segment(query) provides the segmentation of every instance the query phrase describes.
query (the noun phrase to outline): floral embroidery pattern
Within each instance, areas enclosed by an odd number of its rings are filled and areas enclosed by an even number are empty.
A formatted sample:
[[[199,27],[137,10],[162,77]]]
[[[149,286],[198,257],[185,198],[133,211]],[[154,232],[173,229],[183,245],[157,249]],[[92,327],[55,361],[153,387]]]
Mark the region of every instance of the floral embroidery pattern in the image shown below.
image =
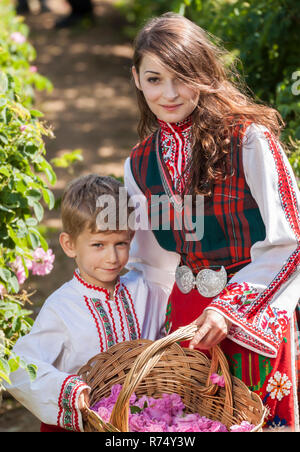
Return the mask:
[[[272,357],[276,355],[276,350],[279,348],[289,324],[288,314],[286,310],[279,309],[266,302],[263,298],[266,291],[260,293],[256,288],[245,282],[239,284],[235,282],[227,285],[224,289],[212,302],[210,306],[222,312],[228,317],[232,319],[234,324],[229,334],[232,339],[239,343],[247,344],[248,347],[268,356]]]
[[[273,399],[277,398],[277,400],[281,401],[283,397],[288,395],[292,386],[291,382],[286,374],[282,374],[278,371],[274,374],[273,378],[272,376],[268,382],[268,384],[266,390],[270,393],[270,397]]]
[[[287,427],[287,423],[285,419],[278,418],[280,417],[276,415],[272,420],[267,421],[267,425],[270,430],[275,432],[284,430]]]
[[[128,328],[130,336],[130,340],[134,340],[138,338],[134,323],[134,319],[124,290],[121,290],[120,295],[124,308],[128,325]]]
[[[182,193],[188,177],[189,170],[187,166],[191,155],[191,119],[189,118],[179,123],[174,124],[164,123],[163,121],[159,121],[161,128],[161,136],[160,138],[163,158],[167,167],[175,189],[180,193]]]
[[[141,337],[141,332],[133,301],[130,293],[124,283],[118,282],[114,292],[113,300],[109,300],[109,292],[104,289],[96,291],[99,293],[91,297],[84,295],[85,303],[95,322],[99,337],[100,347],[100,352],[105,352],[108,348],[121,341],[133,340]],[[79,282],[83,282],[78,277]],[[95,287],[90,288],[94,290]]]
[[[100,316],[101,320],[102,320],[106,335],[107,346],[108,348],[115,344],[115,342],[113,336],[113,330],[108,316],[100,300],[98,299],[92,299],[93,302]]]
[[[88,387],[78,376],[74,375],[70,375],[63,382],[58,402],[59,410],[57,421],[57,425],[67,430],[80,431],[79,422],[79,412],[76,406],[77,400],[79,393],[79,389],[83,389]]]

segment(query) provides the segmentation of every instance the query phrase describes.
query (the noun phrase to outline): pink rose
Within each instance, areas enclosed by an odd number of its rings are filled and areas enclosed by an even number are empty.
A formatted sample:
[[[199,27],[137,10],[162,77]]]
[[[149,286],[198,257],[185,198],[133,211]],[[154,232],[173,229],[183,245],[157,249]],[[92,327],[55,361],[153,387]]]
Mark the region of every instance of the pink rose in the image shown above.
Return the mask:
[[[111,411],[110,411],[105,407],[100,406],[96,412],[105,423],[109,422],[111,414]]]
[[[11,265],[12,268],[15,273],[18,280],[19,285],[21,285],[25,282],[26,278],[25,267],[24,269],[23,262],[20,256],[17,256],[15,260]],[[25,258],[25,262],[28,270],[32,268],[32,263],[30,260],[26,259]]]
[[[19,32],[13,32],[10,36],[11,40],[19,44],[21,44],[25,42],[26,41],[26,37],[22,34]]]
[[[0,283],[0,298],[3,298],[3,294],[4,294],[6,290],[4,285]]]
[[[140,432],[145,431],[146,426],[148,422],[148,421],[142,413],[138,413],[140,414],[135,414],[129,415],[129,423],[130,431],[135,432]]]
[[[241,424],[237,425],[237,424],[230,427],[230,431],[233,432],[250,432],[255,426],[251,424],[247,421],[242,421]]]
[[[53,268],[53,264],[55,257],[52,250],[50,249],[49,249],[45,252],[42,248],[38,248],[34,251],[33,255],[32,270],[33,275],[45,275],[49,274],[52,270]]]
[[[210,378],[213,384],[216,384],[221,387],[225,387],[225,382],[224,377],[223,375],[219,375],[215,373],[213,373]]]

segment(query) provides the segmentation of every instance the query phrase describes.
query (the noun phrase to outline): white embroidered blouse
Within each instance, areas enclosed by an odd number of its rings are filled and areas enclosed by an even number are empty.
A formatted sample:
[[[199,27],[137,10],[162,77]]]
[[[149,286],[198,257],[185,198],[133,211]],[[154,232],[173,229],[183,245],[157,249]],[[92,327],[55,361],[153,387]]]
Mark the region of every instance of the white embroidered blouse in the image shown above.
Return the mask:
[[[88,386],[77,376],[78,370],[92,357],[119,342],[141,338],[155,340],[161,337],[164,323],[168,291],[151,283],[146,283],[141,273],[136,271],[131,271],[120,277],[112,298],[106,289],[89,285],[80,277],[79,272],[75,271],[73,279],[62,286],[47,299],[37,317],[30,333],[17,341],[13,351],[27,362],[37,365],[37,376],[34,381],[30,381],[28,374],[21,368],[11,374],[11,385],[6,384],[6,389],[22,404],[44,423],[58,426],[70,430],[83,431],[82,416],[77,406],[79,394]]]
[[[215,297],[207,309],[214,309],[229,319],[233,325],[228,336],[232,340],[247,348],[266,356],[276,357],[282,337],[282,333],[293,313],[300,297],[300,195],[296,180],[287,157],[280,146],[265,127],[253,124],[247,128],[243,138],[242,149],[243,165],[246,181],[259,208],[266,230],[265,240],[254,243],[251,249],[251,262],[235,274],[230,280],[222,293]],[[171,289],[175,281],[175,271],[180,261],[180,255],[161,248],[149,226],[144,222],[143,227],[136,231],[132,244],[130,258],[127,268],[138,269],[144,273],[146,279],[161,284],[168,284]],[[128,158],[125,163],[125,185],[130,196],[139,196],[139,212],[142,218],[147,217],[147,200],[134,179]],[[263,306],[258,313],[255,326],[247,321],[247,312],[256,305]],[[251,295],[253,301],[248,300],[247,293]]]

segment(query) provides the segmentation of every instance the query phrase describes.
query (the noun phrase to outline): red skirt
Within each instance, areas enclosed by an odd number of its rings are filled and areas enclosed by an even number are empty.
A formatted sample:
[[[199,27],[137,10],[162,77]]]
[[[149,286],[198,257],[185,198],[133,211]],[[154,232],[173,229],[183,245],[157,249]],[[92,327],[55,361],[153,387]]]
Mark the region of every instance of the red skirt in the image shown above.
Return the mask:
[[[277,430],[288,427],[292,431],[298,428],[298,405],[296,371],[296,360],[292,353],[294,339],[291,335],[290,327],[288,328],[276,358],[269,358],[254,352],[228,339],[223,340],[220,345],[229,362],[231,373],[242,380],[251,390],[260,396],[269,413],[265,421],[265,426]],[[210,303],[212,299],[201,296],[197,289],[193,289],[189,294],[182,294],[175,283],[169,301],[167,313],[167,328],[169,325],[171,333],[181,326],[189,324],[197,318]],[[181,346],[188,346],[188,342],[182,342]]]

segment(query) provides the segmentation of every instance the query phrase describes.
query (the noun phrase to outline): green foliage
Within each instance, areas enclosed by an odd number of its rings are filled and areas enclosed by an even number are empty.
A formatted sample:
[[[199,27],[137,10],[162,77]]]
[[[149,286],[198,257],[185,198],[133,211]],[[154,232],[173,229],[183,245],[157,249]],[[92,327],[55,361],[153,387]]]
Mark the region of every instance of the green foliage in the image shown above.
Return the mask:
[[[53,137],[53,133],[42,120],[44,114],[34,108],[35,90],[52,90],[52,84],[47,78],[39,74],[33,63],[36,56],[35,50],[28,40],[29,31],[22,18],[17,16],[10,0],[2,0],[0,4],[0,214],[1,218],[0,227],[0,391],[2,380],[9,382],[9,374],[20,366],[28,371],[30,378],[34,378],[36,370],[35,366],[25,362],[11,351],[17,339],[30,331],[33,321],[31,317],[32,311],[25,308],[26,304],[30,303],[30,294],[20,289],[16,263],[21,262],[27,278],[34,250],[41,248],[47,252],[48,246],[44,231],[40,224],[43,218],[45,208],[52,209],[55,205],[55,199],[52,190],[48,187],[56,183],[56,175],[52,163],[47,162],[44,136]],[[63,156],[64,167],[81,158],[78,151]]]
[[[51,162],[55,167],[66,168],[78,161],[82,161],[83,160],[82,153],[81,149],[76,149],[72,151],[65,153],[59,157],[55,158],[52,159]]]
[[[117,7],[122,13],[126,19],[128,24],[124,29],[126,35],[132,38],[134,37],[138,29],[151,17],[158,16],[168,11],[176,12],[183,15],[187,6],[191,5],[194,0],[156,0],[155,2],[148,0],[142,2],[137,0],[119,0],[116,4]],[[195,4],[199,4],[199,0],[196,0]]]
[[[299,59],[300,39],[299,27],[300,23],[299,0],[207,0],[172,1],[162,0],[155,2],[148,0],[141,2],[137,0],[123,0],[119,6],[127,19],[128,25],[125,31],[132,37],[148,18],[162,14],[168,11],[180,12],[223,42],[224,47],[230,52],[233,58],[237,57],[239,62],[238,67],[251,91],[261,100],[277,109],[281,114],[286,124],[286,128],[281,138],[291,150],[290,158],[293,163],[296,174],[300,176],[299,158],[295,157],[292,153],[300,153],[300,81],[300,63]]]

